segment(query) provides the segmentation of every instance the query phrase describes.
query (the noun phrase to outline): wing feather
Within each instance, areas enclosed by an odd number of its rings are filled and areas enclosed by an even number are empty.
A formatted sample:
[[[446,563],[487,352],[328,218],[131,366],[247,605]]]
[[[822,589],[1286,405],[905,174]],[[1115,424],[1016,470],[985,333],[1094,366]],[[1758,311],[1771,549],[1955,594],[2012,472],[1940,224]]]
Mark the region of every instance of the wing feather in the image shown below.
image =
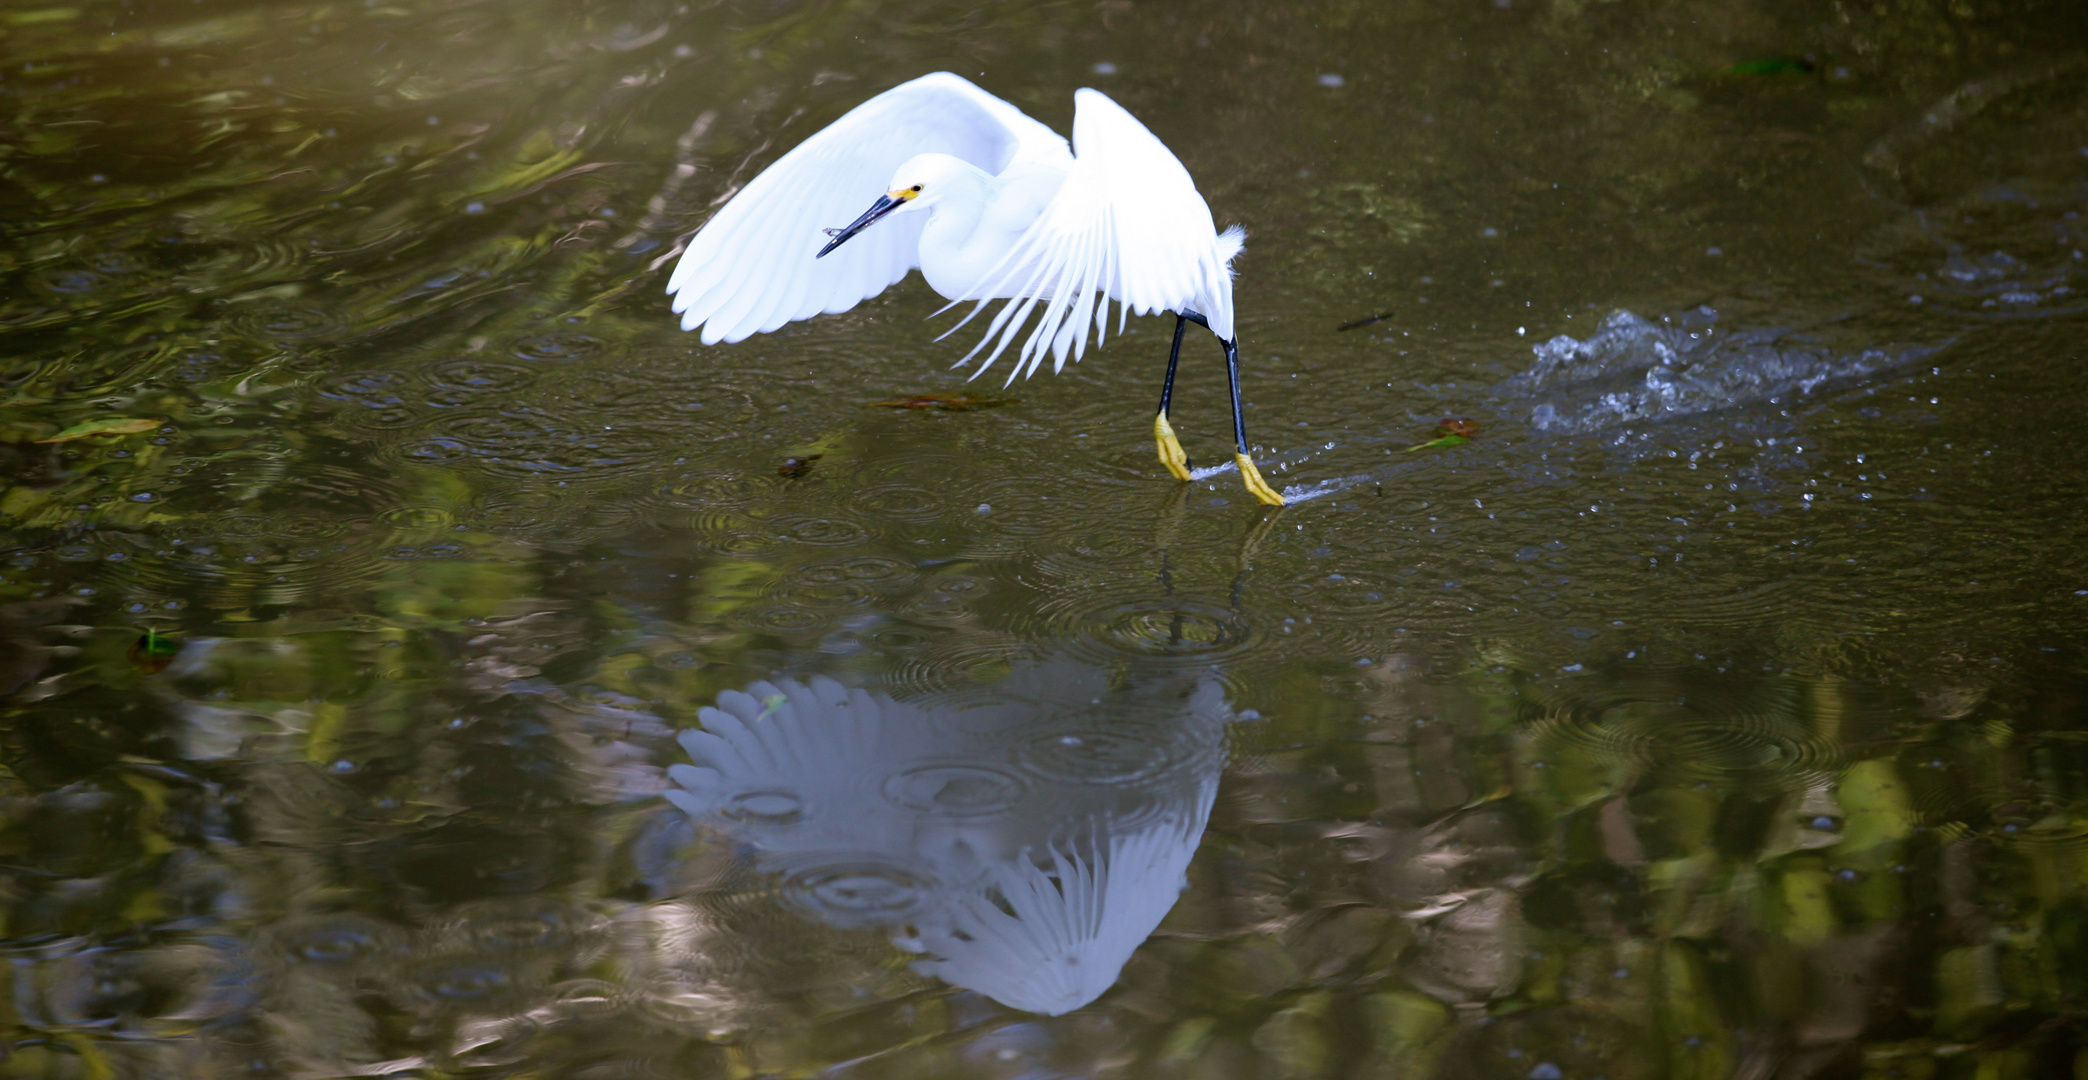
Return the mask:
[[[701,327],[704,344],[739,340],[818,313],[845,311],[896,282],[917,266],[921,218],[909,214],[890,219],[822,259],[814,258],[826,239],[820,229],[847,224],[876,198],[899,165],[919,153],[944,152],[997,175],[1016,160],[1065,161],[1066,141],[1008,104],[953,73],[940,72],[897,86],[861,104],[778,159],[726,203],[691,239],[667,286],[686,331]]]
[[[1007,300],[990,321],[982,340],[957,364],[962,365],[987,350],[973,377],[984,372],[1006,351],[1033,312],[1039,320],[1018,351],[1008,379],[1034,374],[1048,352],[1055,370],[1083,355],[1090,330],[1099,346],[1106,334],[1108,300],[1119,303],[1119,334],[1131,314],[1192,310],[1203,314],[1220,338],[1234,337],[1230,261],[1240,252],[1245,235],[1236,228],[1218,235],[1207,205],[1182,163],[1134,117],[1099,91],[1084,88],[1076,93],[1072,167],[1063,184],[1037,220],[966,296],[979,300],[957,325],[960,329],[995,299]]]

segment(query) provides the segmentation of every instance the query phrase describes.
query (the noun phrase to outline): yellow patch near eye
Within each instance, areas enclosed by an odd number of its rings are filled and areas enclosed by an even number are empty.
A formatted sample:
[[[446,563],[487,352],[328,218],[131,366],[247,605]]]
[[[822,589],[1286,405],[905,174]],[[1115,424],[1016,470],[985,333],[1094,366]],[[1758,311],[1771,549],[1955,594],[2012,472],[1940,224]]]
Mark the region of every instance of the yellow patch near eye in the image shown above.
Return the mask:
[[[886,192],[887,196],[895,200],[906,201],[917,197],[920,192],[920,185],[915,185],[909,188],[895,189]]]

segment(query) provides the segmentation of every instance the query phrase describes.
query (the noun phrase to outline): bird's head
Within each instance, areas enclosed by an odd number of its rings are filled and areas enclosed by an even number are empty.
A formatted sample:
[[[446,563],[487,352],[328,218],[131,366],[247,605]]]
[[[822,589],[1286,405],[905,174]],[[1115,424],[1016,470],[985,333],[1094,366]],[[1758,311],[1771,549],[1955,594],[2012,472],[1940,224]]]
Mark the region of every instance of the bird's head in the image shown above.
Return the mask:
[[[886,192],[877,198],[870,208],[845,228],[826,230],[831,239],[817,254],[824,256],[873,224],[890,215],[928,209],[979,170],[958,158],[945,154],[927,153],[915,156],[900,166],[893,176]]]

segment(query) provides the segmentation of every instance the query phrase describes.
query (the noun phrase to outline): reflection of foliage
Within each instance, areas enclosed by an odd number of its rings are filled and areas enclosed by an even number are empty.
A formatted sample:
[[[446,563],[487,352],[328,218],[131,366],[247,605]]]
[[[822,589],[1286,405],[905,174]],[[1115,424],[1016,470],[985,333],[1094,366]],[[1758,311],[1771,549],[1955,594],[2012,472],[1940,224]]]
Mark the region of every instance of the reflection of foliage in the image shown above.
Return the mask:
[[[1698,686],[1675,707],[1676,672],[1618,670],[1591,699],[1499,663],[1460,679],[1425,678],[1395,657],[1354,682],[1362,716],[1270,720],[1245,749],[1181,905],[1097,1008],[1118,1033],[1100,1040],[1076,1018],[1017,1051],[1071,1061],[1126,1054],[1150,1075],[1200,1075],[1254,1061],[1265,1075],[1439,1077],[1514,1075],[1723,1076],[1867,1054],[1912,1063],[1969,1054],[2005,1075],[2059,1045],[2056,1026],[2085,992],[2066,968],[2081,892],[2079,717],[2066,696],[1915,706],[1886,688],[1789,676]],[[955,1067],[1031,1026],[977,1025],[879,948],[877,932],[832,932],[798,917],[678,814],[651,803],[672,734],[653,715],[692,710],[710,691],[654,678],[667,654],[613,651],[597,670],[545,676],[589,651],[587,617],[543,599],[409,632],[308,630],[192,644],[150,693],[174,715],[199,773],[105,758],[51,787],[57,744],[11,748],[38,781],[11,780],[8,863],[43,875],[17,881],[10,932],[33,934],[113,924],[161,926],[158,936],[113,950],[48,952],[25,1032],[135,1072],[167,1067],[130,1036],[203,1023],[175,1047],[202,1063],[257,1053],[312,1069],[408,1058],[449,1070],[527,1061],[542,1070],[668,1054],[782,1072],[873,1053],[915,1073]],[[177,928],[195,920],[248,926],[235,937],[186,938]],[[646,686],[647,708],[607,685]]]
[[[1470,258],[1464,238],[1582,183],[1561,246],[1694,250],[1707,191],[1775,190],[1833,140],[1853,138],[1917,196],[1960,190],[2003,114],[2069,101],[2071,68],[1967,84],[1964,71],[2035,41],[2041,5],[1888,3],[1816,17],[1778,5],[1515,4],[1472,50],[1417,32],[1414,6],[1338,3],[1310,16],[1405,64],[1391,88],[1304,113],[1259,106],[1281,78],[1307,86],[1321,58],[1282,8],[1110,6],[1115,36],[1092,37],[1089,4],[501,4],[210,4],[30,8],[6,14],[0,126],[0,523],[10,560],[0,584],[0,900],[12,963],[6,1075],[229,1075],[236,1071],[516,1075],[809,1073],[846,1059],[898,1075],[966,1074],[1006,1060],[1072,1073],[1102,1059],[1141,1075],[1392,1076],[1770,1075],[1899,1068],[1909,1075],[2036,1076],[2079,1040],[2085,812],[2078,673],[2039,669],[1992,689],[1968,675],[1913,690],[1832,678],[1878,642],[1832,587],[1774,626],[1778,661],[1808,676],[1619,670],[1582,695],[1500,648],[1473,675],[1426,679],[1389,660],[1350,668],[1343,633],[1381,657],[1388,613],[1434,610],[1449,653],[1482,617],[1462,604],[1379,597],[1315,641],[1242,657],[1232,675],[1272,708],[1235,769],[1183,906],[1095,1011],[1051,1027],[1011,1021],[912,976],[877,936],[826,933],[790,916],[730,852],[651,803],[676,725],[723,689],[799,666],[940,689],[978,679],[1066,625],[1114,647],[1130,636],[1072,609],[1149,588],[1154,551],[1109,497],[1072,508],[986,474],[959,424],[993,419],[1044,445],[1018,411],[897,417],[950,460],[933,478],[876,450],[901,430],[800,420],[831,386],[800,375],[806,356],[845,371],[878,345],[754,343],[726,370],[697,363],[671,333],[646,267],[751,171],[886,79],[977,58],[1020,104],[1062,122],[1065,57],[1211,35],[1234,64],[1201,64],[1189,89],[1248,119],[1222,137],[1176,139],[1225,216],[1243,206],[1292,294],[1353,288],[1358,270]],[[1242,634],[1197,624],[1129,642],[1158,656],[1247,637],[1256,649],[1328,596],[1297,576]],[[1851,79],[1710,79],[1739,40],[1853,66]],[[1956,128],[1867,139],[1900,101],[1958,103]],[[1365,147],[1346,160],[1276,161],[1292,126]],[[153,431],[37,444],[76,423],[112,415],[166,417]],[[1198,518],[1182,528],[1233,569],[1237,538]],[[1488,154],[1448,158],[1416,132],[1451,127]],[[1161,572],[1181,584],[1207,568],[1185,540]],[[1570,566],[1532,547],[1531,578],[1563,587]],[[808,445],[819,467],[783,484],[776,462]],[[141,637],[182,645],[159,672]],[[1391,553],[1386,575],[1437,563]]]

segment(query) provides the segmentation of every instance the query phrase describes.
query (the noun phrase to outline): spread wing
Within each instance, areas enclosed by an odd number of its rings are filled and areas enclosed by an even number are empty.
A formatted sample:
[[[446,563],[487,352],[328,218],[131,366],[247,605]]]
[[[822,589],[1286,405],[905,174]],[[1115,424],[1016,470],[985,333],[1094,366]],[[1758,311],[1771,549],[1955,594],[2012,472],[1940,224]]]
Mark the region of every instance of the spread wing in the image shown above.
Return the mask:
[[[1013,341],[1034,310],[1041,313],[1022,346],[1008,380],[1034,373],[1048,351],[1057,370],[1082,356],[1090,325],[1099,344],[1105,333],[1108,300],[1120,302],[1119,332],[1129,313],[1193,310],[1203,314],[1220,338],[1233,338],[1230,260],[1242,249],[1245,233],[1236,227],[1219,236],[1207,205],[1181,162],[1133,116],[1099,91],[1084,88],[1076,93],[1072,168],[1050,205],[967,297],[1010,298],[995,315],[984,338],[960,364],[992,346],[978,370],[983,373]],[[987,302],[982,299],[958,326],[975,317]]]
[[[667,286],[684,331],[702,327],[703,343],[731,342],[824,312],[844,312],[904,277],[918,262],[918,243],[925,215],[900,215],[861,235],[823,259],[814,258],[827,239],[821,229],[846,225],[881,193],[899,165],[919,153],[945,152],[996,175],[1017,160],[1067,160],[1066,141],[1012,106],[954,74],[943,71],[902,84],[863,103],[774,162],[738,193],[692,237]]]
[[[1114,985],[1124,966],[1176,905],[1216,794],[1215,778],[1201,785],[1194,803],[1175,807],[1142,827],[1130,829],[1111,819],[1091,819],[1084,829],[1040,852],[1026,849],[1018,860],[993,864],[988,871],[995,890],[953,890],[942,908],[920,917],[912,946],[930,955],[914,965],[917,970],[982,993],[1012,1007],[1057,1016],[1086,1005]]]

